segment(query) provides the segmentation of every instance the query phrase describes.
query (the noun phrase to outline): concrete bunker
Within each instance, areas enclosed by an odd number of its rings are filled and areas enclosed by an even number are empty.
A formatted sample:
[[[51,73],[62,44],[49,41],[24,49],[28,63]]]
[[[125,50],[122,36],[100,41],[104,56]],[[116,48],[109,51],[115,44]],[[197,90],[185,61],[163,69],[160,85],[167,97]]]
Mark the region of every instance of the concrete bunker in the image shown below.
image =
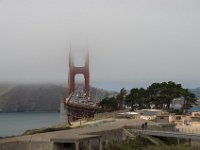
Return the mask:
[[[99,150],[102,150],[102,140],[100,135],[77,135],[72,138],[61,137],[53,138],[52,137],[51,142],[53,142],[53,150],[91,150],[93,146],[98,147]]]

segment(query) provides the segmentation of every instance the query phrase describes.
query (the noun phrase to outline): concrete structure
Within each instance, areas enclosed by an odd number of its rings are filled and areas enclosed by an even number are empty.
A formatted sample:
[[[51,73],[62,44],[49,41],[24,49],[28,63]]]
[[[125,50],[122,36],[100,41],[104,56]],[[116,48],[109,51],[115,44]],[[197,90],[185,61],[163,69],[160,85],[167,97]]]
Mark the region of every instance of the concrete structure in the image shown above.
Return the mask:
[[[175,132],[162,131],[148,130],[140,130],[139,133],[140,134],[153,136],[162,137],[173,137],[177,138],[177,142],[179,146],[179,139],[188,139],[189,141],[189,145],[191,145],[191,140],[200,140],[200,134],[185,133]]]
[[[116,142],[120,142],[124,140],[128,137],[131,136],[126,133],[126,129],[122,128],[125,126],[142,126],[140,125],[147,121],[145,121],[137,119],[118,119],[116,120],[111,122],[107,122],[103,121],[98,123],[99,124],[87,124],[89,125],[81,128],[72,129],[61,131],[51,132],[32,135],[15,137],[11,138],[4,139],[0,139],[0,150],[57,150],[59,147],[62,150],[67,147],[72,149],[74,150],[78,150],[82,146],[90,141],[91,141],[91,148],[93,148],[93,146],[98,146],[100,150],[101,149],[100,144],[104,145],[108,143]],[[150,122],[148,122],[148,125],[156,125],[156,123]],[[88,147],[83,147],[87,150],[90,148]],[[77,147],[76,145],[72,143],[76,143]]]
[[[200,126],[200,112],[192,112],[191,118],[190,122],[192,126]]]
[[[174,121],[174,116],[176,115],[172,114],[163,114],[161,115],[157,115],[156,118],[156,122],[159,123],[166,124],[175,122]]]
[[[200,117],[200,112],[192,112],[191,116],[194,117]]]
[[[166,123],[164,124],[172,123],[178,125],[189,125],[191,118],[190,116],[184,115],[178,115],[172,114],[168,113],[170,114],[166,114],[158,115],[156,117],[156,122],[159,123]]]
[[[200,126],[200,117],[196,116],[193,117],[192,116],[190,122],[192,126]]]
[[[64,101],[62,98],[60,101],[60,122],[63,123],[68,123],[68,112],[66,107],[64,103]]]
[[[75,150],[84,149],[91,150],[92,148],[92,144],[94,145],[95,140],[99,141],[98,142],[98,144],[99,150],[102,150],[102,141],[101,136],[97,135],[79,135],[79,136],[72,138],[53,138],[50,140],[54,143],[53,150]]]
[[[162,110],[156,109],[143,109],[141,110],[140,110],[135,111],[141,115],[140,118],[146,120],[155,120],[157,115],[160,115],[164,113]]]
[[[177,125],[189,125],[189,123],[191,119],[191,117],[186,115],[175,115],[174,119],[174,123]]]

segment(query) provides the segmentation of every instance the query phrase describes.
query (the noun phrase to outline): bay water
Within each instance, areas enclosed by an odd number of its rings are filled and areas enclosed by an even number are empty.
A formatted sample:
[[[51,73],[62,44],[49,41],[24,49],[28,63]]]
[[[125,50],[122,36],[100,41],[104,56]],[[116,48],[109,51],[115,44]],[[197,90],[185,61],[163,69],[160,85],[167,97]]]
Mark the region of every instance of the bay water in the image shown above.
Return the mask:
[[[48,127],[55,125],[60,123],[59,112],[19,112],[17,113],[0,113],[0,137],[17,135],[21,134],[27,130],[39,128]]]

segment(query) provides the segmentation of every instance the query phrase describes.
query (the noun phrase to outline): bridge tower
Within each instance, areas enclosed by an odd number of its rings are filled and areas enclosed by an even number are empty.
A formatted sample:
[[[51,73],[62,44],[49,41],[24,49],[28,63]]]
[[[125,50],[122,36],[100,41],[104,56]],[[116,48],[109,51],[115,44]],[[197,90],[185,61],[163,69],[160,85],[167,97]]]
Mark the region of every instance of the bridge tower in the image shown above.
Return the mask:
[[[75,66],[74,63],[73,56],[70,50],[69,57],[69,64],[68,81],[68,95],[72,94],[74,92],[75,88],[75,76],[78,74],[83,74],[84,76],[84,81],[85,79],[84,86],[84,91],[86,94],[86,96],[89,96],[90,87],[90,83],[89,68],[89,53],[88,51],[85,57],[85,66],[79,67]]]

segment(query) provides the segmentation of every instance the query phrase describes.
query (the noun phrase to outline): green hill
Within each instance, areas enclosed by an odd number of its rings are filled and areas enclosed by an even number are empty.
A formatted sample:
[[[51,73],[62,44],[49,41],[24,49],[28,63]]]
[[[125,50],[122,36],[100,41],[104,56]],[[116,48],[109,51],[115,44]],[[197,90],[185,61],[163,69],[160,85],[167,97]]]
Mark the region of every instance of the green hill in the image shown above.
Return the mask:
[[[61,98],[66,92],[67,91],[65,87],[61,85],[49,84],[44,84],[36,85],[29,84],[25,85],[0,85],[0,111],[5,112],[14,112],[35,111],[59,111],[60,101]],[[102,89],[92,88],[91,89],[91,97],[96,101],[98,101],[105,97],[111,95],[116,93],[114,92],[110,92]]]

